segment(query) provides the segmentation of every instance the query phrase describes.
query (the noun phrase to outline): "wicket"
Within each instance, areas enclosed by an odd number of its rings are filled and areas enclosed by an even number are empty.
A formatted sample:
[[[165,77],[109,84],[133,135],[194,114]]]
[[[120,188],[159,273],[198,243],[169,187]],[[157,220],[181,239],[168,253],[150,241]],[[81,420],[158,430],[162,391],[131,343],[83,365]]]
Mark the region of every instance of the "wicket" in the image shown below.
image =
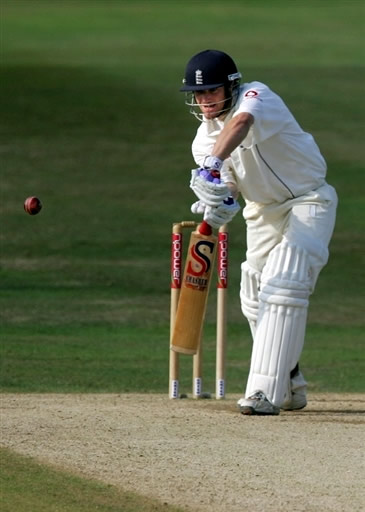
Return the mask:
[[[227,224],[220,227],[218,234],[217,263],[217,307],[216,330],[216,399],[223,399],[225,396],[225,360],[226,328],[227,318],[226,314],[227,302],[228,270],[228,233]],[[183,221],[172,225],[171,264],[171,290],[170,313],[170,342],[172,336],[181,286],[183,265],[182,266],[183,252],[183,230],[186,228],[194,228],[199,224],[194,221]],[[179,389],[179,360],[180,354],[170,349],[169,364],[169,395],[170,399],[176,399],[180,398]],[[193,356],[193,379],[192,390],[193,398],[203,398],[205,395],[202,390],[202,342],[200,342],[198,353]]]

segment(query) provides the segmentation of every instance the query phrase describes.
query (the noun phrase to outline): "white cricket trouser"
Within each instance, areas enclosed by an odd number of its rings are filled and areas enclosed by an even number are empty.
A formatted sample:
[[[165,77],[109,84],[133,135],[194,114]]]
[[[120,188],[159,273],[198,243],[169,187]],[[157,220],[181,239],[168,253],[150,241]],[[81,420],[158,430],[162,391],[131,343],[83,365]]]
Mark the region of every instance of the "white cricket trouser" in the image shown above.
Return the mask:
[[[284,235],[290,243],[304,249],[308,252],[313,276],[312,288],[313,290],[319,273],[328,260],[328,245],[332,235],[335,222],[337,202],[337,196],[333,187],[325,183],[320,188],[305,195],[285,202],[281,204],[263,205],[251,203],[246,206],[243,213],[247,226],[247,251],[246,256],[248,264],[257,271],[261,272],[272,249],[281,242]]]
[[[336,193],[332,187],[326,184],[317,190],[279,205],[264,205],[248,204],[243,212],[247,223],[247,261],[242,264],[241,299],[242,311],[249,320],[254,340],[250,372],[246,389],[246,398],[258,391],[263,391],[272,403],[279,406],[283,403],[288,385],[290,372],[298,361],[303,348],[309,295],[313,292],[319,273],[328,260],[328,245],[334,228],[337,199]]]

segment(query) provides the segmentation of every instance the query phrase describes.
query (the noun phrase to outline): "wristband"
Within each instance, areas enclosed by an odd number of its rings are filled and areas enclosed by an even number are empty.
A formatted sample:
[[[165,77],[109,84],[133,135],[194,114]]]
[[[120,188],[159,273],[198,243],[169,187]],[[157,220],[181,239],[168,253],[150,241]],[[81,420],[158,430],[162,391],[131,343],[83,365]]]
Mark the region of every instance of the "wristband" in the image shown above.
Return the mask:
[[[203,165],[203,167],[208,169],[212,169],[218,171],[220,171],[222,167],[223,163],[223,162],[220,158],[213,156],[206,156]]]

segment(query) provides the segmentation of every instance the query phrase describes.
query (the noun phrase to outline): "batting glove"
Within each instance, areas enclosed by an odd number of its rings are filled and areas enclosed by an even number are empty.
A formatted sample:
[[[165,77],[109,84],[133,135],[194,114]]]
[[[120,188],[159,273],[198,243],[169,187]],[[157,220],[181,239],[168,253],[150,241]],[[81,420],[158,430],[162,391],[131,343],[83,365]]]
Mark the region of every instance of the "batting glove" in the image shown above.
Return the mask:
[[[231,197],[230,197],[219,206],[217,207],[212,207],[206,206],[204,214],[204,220],[212,227],[217,229],[221,226],[230,222],[238,212],[240,210],[240,206],[238,202]]]
[[[191,212],[194,214],[203,214],[205,213],[206,205],[201,201],[197,201],[191,205]]]
[[[222,204],[222,202],[230,196],[230,191],[226,184],[222,183],[217,172],[204,168],[192,169],[192,177],[190,182],[190,186],[198,198],[201,201],[208,206],[217,207]]]

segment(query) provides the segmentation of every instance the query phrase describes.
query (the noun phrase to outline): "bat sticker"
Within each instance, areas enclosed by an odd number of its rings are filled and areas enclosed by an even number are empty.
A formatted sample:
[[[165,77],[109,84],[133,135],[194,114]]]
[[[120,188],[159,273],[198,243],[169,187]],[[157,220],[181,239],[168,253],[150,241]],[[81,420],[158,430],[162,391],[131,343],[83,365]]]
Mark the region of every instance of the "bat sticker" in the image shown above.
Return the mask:
[[[191,247],[191,259],[188,263],[185,278],[185,285],[188,287],[197,289],[203,292],[207,288],[209,281],[209,273],[211,269],[211,260],[215,245],[213,242],[206,240],[201,240]]]

